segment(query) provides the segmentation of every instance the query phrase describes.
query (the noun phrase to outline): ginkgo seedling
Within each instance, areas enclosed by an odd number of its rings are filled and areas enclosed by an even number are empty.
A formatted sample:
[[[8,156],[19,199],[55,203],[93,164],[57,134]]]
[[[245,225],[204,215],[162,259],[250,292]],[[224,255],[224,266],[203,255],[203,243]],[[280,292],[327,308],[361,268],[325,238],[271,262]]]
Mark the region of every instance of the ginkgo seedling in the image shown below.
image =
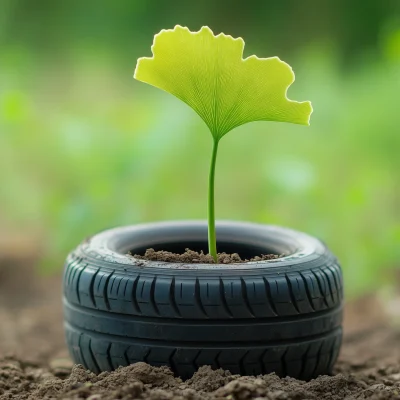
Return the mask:
[[[204,121],[212,134],[213,147],[209,175],[208,202],[208,238],[209,252],[217,262],[214,195],[215,167],[219,142],[223,136],[236,127],[254,121],[274,121],[308,125],[312,111],[312,107],[309,101],[300,102],[289,100],[287,96],[287,90],[294,81],[295,77],[291,67],[277,57],[259,58],[254,55],[243,59],[244,42],[242,38],[237,38],[221,33],[215,36],[209,27],[204,26],[197,32],[191,32],[188,28],[177,25],[173,30],[163,30],[155,35],[152,47],[152,57],[138,58],[134,78],[170,93],[189,105]]]

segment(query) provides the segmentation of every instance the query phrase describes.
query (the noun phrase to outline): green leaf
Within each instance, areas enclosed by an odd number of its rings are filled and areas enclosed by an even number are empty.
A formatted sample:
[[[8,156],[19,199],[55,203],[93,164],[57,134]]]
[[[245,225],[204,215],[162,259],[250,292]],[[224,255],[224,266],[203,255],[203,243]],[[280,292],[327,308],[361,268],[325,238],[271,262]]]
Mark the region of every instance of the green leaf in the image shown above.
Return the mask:
[[[312,109],[310,102],[298,102],[289,100],[286,95],[288,87],[293,83],[295,78],[291,67],[277,57],[259,58],[253,55],[243,60],[244,42],[242,38],[233,38],[222,33],[215,36],[209,27],[203,27],[197,32],[192,32],[186,27],[177,26],[172,30],[163,30],[155,36],[152,48],[153,57],[149,58],[144,57],[138,60],[134,76],[137,80],[145,82],[172,94],[192,107],[206,123],[215,139],[219,139],[235,127],[254,121],[277,121],[308,125]]]

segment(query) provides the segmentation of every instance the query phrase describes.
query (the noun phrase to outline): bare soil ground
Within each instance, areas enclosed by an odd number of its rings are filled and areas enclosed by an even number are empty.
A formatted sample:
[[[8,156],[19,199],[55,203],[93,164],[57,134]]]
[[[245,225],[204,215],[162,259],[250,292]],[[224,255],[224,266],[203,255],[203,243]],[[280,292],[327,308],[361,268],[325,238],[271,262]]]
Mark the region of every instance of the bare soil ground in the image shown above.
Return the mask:
[[[184,382],[176,377],[166,368],[157,368],[141,363],[119,369],[115,372],[96,375],[71,362],[65,347],[62,324],[61,293],[61,276],[38,276],[28,259],[3,257],[0,261],[0,399],[88,399],[93,400],[130,399],[189,399],[193,400],[224,399],[236,400],[255,399],[283,400],[334,399],[400,399],[400,332],[388,320],[379,302],[372,296],[347,304],[345,321],[345,336],[341,355],[333,376],[322,376],[310,382],[299,381],[291,378],[279,378],[273,374],[255,377],[238,376],[222,370],[214,371],[207,367],[201,368],[192,379]]]

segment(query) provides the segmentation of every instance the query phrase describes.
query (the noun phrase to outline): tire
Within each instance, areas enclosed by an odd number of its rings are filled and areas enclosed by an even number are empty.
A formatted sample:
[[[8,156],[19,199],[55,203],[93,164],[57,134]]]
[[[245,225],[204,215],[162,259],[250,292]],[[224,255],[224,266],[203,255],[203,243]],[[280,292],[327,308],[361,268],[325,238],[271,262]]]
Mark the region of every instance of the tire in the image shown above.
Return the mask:
[[[307,380],[322,374],[330,374],[341,346],[343,290],[341,269],[336,259],[320,241],[308,235],[285,228],[247,223],[222,222],[217,224],[219,250],[231,252],[236,249],[247,256],[269,252],[286,255],[273,260],[226,265],[222,264],[181,264],[139,260],[126,254],[129,250],[139,253],[150,247],[178,252],[187,247],[197,250],[207,245],[207,225],[202,222],[171,222],[139,225],[109,230],[96,235],[84,242],[68,256],[63,279],[65,328],[68,348],[74,361],[97,373],[142,361],[157,366],[168,365],[178,377],[189,378],[201,365],[209,365],[243,375],[255,375],[274,372],[281,376],[287,376]]]

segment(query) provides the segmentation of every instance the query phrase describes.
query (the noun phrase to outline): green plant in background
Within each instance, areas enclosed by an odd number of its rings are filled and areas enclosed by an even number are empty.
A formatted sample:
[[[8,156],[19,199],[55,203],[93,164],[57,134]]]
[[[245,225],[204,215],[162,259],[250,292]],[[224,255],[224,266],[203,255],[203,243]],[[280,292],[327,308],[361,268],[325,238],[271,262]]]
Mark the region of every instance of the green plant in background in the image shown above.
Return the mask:
[[[209,176],[208,201],[208,236],[209,252],[217,261],[214,196],[215,167],[219,142],[222,137],[236,127],[254,121],[277,121],[308,125],[312,109],[311,102],[298,102],[289,100],[286,95],[288,87],[293,83],[295,78],[291,67],[277,57],[259,58],[254,55],[243,59],[244,42],[242,38],[235,38],[224,34],[214,35],[210,28],[204,26],[197,32],[192,32],[186,27],[177,26],[172,30],[163,30],[155,36],[152,48],[153,58],[140,58],[137,63],[134,78],[172,94],[193,108],[208,126],[213,138],[213,145]]]
[[[159,90],[151,90],[144,84],[127,85],[121,74],[132,60],[144,56],[151,57],[150,45],[162,19],[163,26],[171,27],[182,7],[169,14],[160,7],[136,7],[140,2],[126,2],[126,8],[109,1],[109,9],[83,19],[85,2],[68,2],[68,13],[81,24],[71,26],[64,13],[40,12],[33,21],[41,30],[41,35],[32,35],[32,28],[23,32],[15,21],[16,11],[2,10],[7,2],[0,2],[0,17],[3,21],[0,73],[0,235],[10,236],[10,232],[20,232],[45,245],[40,253],[40,266],[56,273],[61,261],[81,238],[110,227],[156,220],[169,220],[177,217],[198,219],[204,216],[205,163],[211,154],[209,134],[205,134],[204,123],[186,104]],[[400,2],[378,3],[382,13],[369,9],[367,23],[362,26],[347,23],[358,9],[347,4],[335,13],[335,29],[331,31],[332,14],[326,11],[327,2],[313,1],[322,24],[309,24],[307,12],[300,18],[303,28],[297,26],[295,36],[287,34],[287,26],[295,26],[299,19],[298,11],[287,16],[288,2],[260,3],[265,8],[253,11],[254,23],[243,28],[243,37],[248,37],[244,55],[279,55],[296,69],[296,83],[290,87],[288,98],[311,99],[318,104],[318,113],[312,116],[312,126],[300,128],[294,124],[252,123],[239,127],[225,138],[218,150],[217,216],[290,226],[322,238],[342,261],[347,283],[346,294],[351,298],[385,285],[395,285],[394,268],[400,267],[399,182],[400,115],[398,109],[400,47],[395,45],[399,27],[393,19]],[[186,10],[181,16],[189,26],[199,26],[216,2],[196,2],[196,12]],[[224,20],[221,6],[214,22],[223,31],[244,10],[236,9]],[[53,43],[62,43],[63,53],[55,58],[51,46],[41,46],[51,30]],[[33,20],[25,2],[12,2],[19,10],[18,21]],[[86,35],[101,26],[102,41],[97,35]],[[286,24],[273,24],[284,13]],[[161,208],[156,205],[163,196],[168,199]],[[343,27],[346,32],[339,36],[334,32]],[[290,1],[302,12],[301,3]],[[372,20],[377,30],[370,28]]]

